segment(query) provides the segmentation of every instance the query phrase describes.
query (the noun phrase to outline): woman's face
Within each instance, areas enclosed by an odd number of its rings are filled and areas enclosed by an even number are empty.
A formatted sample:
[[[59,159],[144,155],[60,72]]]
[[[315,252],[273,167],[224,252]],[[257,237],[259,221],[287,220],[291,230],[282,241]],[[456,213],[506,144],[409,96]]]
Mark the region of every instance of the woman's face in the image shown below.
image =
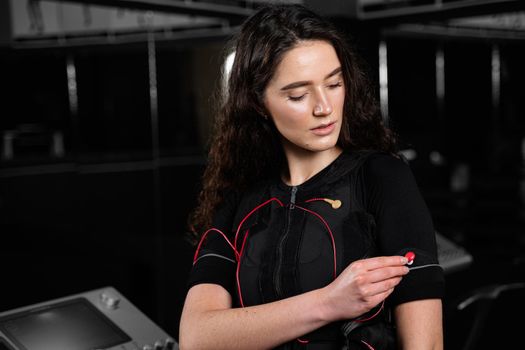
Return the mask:
[[[340,62],[332,45],[326,41],[312,40],[301,42],[285,54],[274,75],[265,90],[264,104],[281,136],[285,152],[309,151],[318,152],[329,150],[335,147],[340,133],[345,93],[345,89]]]

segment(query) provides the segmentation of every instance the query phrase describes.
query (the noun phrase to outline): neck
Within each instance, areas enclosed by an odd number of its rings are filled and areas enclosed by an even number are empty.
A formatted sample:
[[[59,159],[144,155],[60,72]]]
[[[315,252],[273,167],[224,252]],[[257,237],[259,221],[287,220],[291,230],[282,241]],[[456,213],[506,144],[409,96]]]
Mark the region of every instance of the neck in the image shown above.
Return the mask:
[[[342,153],[342,149],[338,147],[333,147],[327,150],[315,152],[309,151],[303,149],[285,150],[285,153],[287,161],[287,167],[283,176],[284,182],[292,186],[300,185],[321,171],[331,163]]]

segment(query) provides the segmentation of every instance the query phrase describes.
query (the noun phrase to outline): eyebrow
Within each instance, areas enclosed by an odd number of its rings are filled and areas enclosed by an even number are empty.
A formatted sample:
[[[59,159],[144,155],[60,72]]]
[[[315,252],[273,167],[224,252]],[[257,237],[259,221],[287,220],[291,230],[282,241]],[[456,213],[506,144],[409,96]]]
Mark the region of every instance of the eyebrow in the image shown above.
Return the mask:
[[[280,90],[283,91],[289,90],[308,85],[312,82],[309,81],[297,81],[299,82],[294,82],[287,85],[281,88]],[[331,72],[327,75],[326,75],[324,79],[328,79],[333,76],[338,74],[341,73],[342,69],[341,67],[338,67]]]

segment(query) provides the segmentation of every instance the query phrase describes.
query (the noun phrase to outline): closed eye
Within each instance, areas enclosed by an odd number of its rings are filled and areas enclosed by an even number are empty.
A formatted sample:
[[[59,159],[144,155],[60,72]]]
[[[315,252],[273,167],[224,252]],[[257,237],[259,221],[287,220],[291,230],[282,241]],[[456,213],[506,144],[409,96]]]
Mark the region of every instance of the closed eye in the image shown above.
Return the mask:
[[[300,96],[288,96],[288,99],[292,101],[297,102],[303,100],[306,95],[307,94],[304,94]]]
[[[333,84],[329,84],[328,86],[330,89],[334,89],[342,86],[342,81],[339,81]]]

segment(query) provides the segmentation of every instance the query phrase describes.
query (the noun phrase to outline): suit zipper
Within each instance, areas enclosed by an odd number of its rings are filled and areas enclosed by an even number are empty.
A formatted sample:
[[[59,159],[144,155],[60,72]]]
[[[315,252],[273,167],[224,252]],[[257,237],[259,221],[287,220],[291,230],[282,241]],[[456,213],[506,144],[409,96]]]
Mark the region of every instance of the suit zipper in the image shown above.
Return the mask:
[[[279,298],[283,298],[282,292],[281,279],[281,271],[283,259],[283,254],[284,246],[286,242],[290,229],[291,214],[295,207],[296,195],[298,189],[297,186],[293,186],[291,190],[290,204],[288,209],[287,214],[285,225],[285,230],[278,243],[277,250],[277,264],[274,275],[274,282],[276,293]]]

